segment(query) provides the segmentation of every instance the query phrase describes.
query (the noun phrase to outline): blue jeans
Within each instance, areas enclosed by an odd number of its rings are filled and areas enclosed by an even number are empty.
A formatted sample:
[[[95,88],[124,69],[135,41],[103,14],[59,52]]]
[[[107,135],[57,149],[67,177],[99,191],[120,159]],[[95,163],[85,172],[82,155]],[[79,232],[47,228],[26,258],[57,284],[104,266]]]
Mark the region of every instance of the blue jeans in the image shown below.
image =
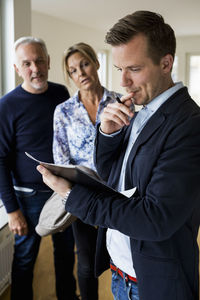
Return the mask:
[[[39,192],[34,190],[33,192],[28,192],[16,191],[16,196],[20,207],[26,219],[28,226],[28,234],[24,236],[15,235],[15,240],[14,255],[12,269],[11,300],[19,299],[22,300],[33,300],[33,292],[32,285],[34,265],[38,254],[41,238],[35,231],[35,226],[37,225],[40,213],[43,206],[52,193],[51,191]],[[57,298],[60,300],[64,300],[68,299],[72,300],[76,299],[75,293],[76,287],[75,279],[73,275],[74,259],[74,240],[71,225],[63,232],[52,235],[52,237],[54,248],[54,259],[56,279],[56,288]]]
[[[125,276],[125,272],[124,274],[124,278],[122,278],[119,274],[112,270],[112,285],[111,287],[114,300],[139,300],[138,288],[137,283],[134,282],[128,279],[126,282]]]

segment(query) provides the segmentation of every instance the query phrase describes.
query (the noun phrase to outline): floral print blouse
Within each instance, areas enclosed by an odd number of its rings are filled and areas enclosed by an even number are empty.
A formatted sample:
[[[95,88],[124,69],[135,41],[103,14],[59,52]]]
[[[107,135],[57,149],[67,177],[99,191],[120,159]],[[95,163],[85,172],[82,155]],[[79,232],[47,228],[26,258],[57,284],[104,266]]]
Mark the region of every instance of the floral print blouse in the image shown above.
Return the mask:
[[[70,98],[56,107],[54,115],[54,132],[53,147],[54,163],[62,165],[71,164],[82,165],[90,168],[95,170],[94,162],[93,158],[95,135],[96,137],[96,130],[97,126],[100,121],[100,116],[104,108],[109,103],[114,102],[117,96],[119,97],[123,96],[121,94],[109,91],[105,87],[102,99],[100,101],[96,117],[96,122],[93,124],[83,104],[79,99],[79,92],[77,91],[74,96]]]

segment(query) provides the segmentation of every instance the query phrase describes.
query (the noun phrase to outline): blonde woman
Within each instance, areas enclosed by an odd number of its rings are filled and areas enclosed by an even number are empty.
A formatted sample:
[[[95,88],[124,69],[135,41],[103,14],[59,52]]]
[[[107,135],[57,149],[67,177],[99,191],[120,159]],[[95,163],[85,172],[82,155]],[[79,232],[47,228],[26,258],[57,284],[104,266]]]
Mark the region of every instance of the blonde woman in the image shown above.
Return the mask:
[[[109,91],[101,85],[98,75],[99,63],[95,52],[92,47],[84,43],[79,43],[74,45],[65,51],[63,61],[64,72],[67,82],[71,79],[79,90],[68,100],[57,106],[54,116],[54,133],[53,150],[55,163],[60,164],[70,164],[83,165],[95,169],[93,158],[94,143],[97,125],[100,121],[100,115],[104,108],[108,103],[116,101],[116,96],[121,97],[121,95],[114,92]],[[94,264],[97,230],[95,227],[85,224],[78,219],[73,225],[73,230],[77,249],[78,261],[78,277],[81,296],[81,300],[94,300],[98,299],[98,280],[94,274]]]

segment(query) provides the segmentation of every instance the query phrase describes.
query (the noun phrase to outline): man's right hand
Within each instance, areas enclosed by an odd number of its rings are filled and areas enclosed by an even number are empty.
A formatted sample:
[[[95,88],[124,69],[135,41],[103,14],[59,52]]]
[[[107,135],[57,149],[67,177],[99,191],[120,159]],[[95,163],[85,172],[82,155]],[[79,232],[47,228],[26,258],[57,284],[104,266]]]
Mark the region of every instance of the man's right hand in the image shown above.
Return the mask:
[[[14,233],[14,234],[18,234],[20,236],[27,235],[28,231],[28,228],[26,220],[20,209],[17,209],[19,210],[9,213],[8,214],[8,223],[10,231]]]
[[[106,134],[111,134],[119,130],[124,126],[130,124],[130,120],[134,115],[134,114],[131,109],[132,103],[133,93],[131,93],[125,96],[124,96],[120,99],[122,103],[118,103],[118,102],[108,104],[104,109],[104,110],[101,116],[101,123],[100,127],[102,132]]]

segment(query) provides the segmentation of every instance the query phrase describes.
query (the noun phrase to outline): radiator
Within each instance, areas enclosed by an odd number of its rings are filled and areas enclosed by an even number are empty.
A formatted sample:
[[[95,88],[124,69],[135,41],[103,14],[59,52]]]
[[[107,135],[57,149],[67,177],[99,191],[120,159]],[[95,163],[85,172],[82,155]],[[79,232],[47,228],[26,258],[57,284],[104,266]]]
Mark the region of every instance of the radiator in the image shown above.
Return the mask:
[[[11,284],[11,268],[13,256],[13,252],[14,248],[13,249],[14,241],[13,235],[9,230],[8,225],[5,225],[0,231],[0,295],[4,292],[7,287]]]

